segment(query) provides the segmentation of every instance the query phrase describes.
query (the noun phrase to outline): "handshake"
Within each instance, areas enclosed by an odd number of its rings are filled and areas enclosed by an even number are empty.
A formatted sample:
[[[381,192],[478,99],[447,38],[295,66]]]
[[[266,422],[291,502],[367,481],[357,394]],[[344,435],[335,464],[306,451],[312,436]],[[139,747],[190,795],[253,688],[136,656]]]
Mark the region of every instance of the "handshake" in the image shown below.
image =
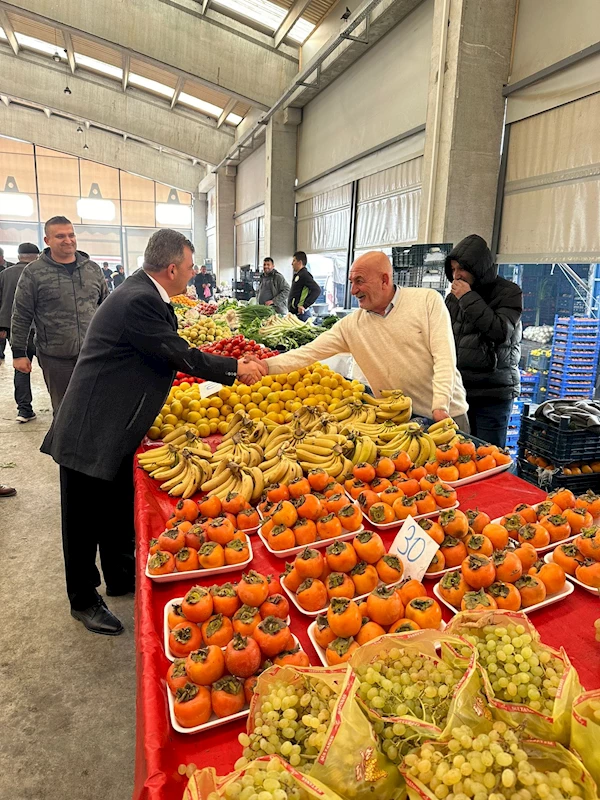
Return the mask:
[[[240,381],[247,385],[252,385],[260,381],[269,372],[266,361],[257,359],[255,356],[247,355],[238,360],[237,377]]]

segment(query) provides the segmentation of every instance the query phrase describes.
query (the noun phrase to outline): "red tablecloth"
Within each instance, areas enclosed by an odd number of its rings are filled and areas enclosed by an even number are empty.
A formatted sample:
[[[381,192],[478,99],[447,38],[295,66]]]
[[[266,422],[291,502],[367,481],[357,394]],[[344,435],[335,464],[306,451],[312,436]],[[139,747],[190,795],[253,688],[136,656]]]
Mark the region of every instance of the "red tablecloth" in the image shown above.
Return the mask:
[[[186,782],[176,771],[179,764],[192,762],[199,766],[215,765],[220,775],[229,772],[242,751],[236,739],[246,724],[228,723],[205,734],[184,735],[173,732],[169,721],[164,678],[169,664],[163,650],[163,609],[168,600],[182,595],[195,583],[210,585],[215,580],[186,581],[158,584],[147,579],[144,573],[149,539],[161,532],[174,504],[142,470],[135,471],[135,514],[137,541],[136,641],[137,649],[137,720],[134,800],[180,800]],[[567,600],[535,613],[532,618],[545,643],[558,647],[564,646],[579,673],[582,684],[588,689],[600,687],[600,643],[595,642],[593,623],[600,616],[598,599],[576,586],[575,591]],[[518,502],[538,502],[545,496],[540,490],[510,474],[505,473],[458,490],[462,509],[479,507],[493,518],[513,509]],[[253,536],[254,559],[251,566],[264,573],[280,573],[285,562],[268,553],[257,536]],[[290,612],[292,629],[315,665],[319,662],[305,631],[310,620],[292,607]],[[395,534],[389,532],[383,536],[386,545],[390,544]],[[237,580],[242,572],[227,574],[227,579]],[[452,615],[444,609],[446,620]],[[429,590],[434,582],[426,581]]]

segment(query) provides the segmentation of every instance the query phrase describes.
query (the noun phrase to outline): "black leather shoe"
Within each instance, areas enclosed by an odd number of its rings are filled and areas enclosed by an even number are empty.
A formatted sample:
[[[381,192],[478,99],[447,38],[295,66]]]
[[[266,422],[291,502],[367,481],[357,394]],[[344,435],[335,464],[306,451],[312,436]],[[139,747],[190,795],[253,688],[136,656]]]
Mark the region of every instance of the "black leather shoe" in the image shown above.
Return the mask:
[[[76,619],[82,622],[87,629],[91,632],[106,635],[119,635],[124,631],[124,627],[118,618],[101,602],[82,610],[71,609],[71,615]]]
[[[122,596],[131,593],[135,593],[135,582],[132,582],[121,586],[107,587],[106,591],[106,595],[110,597]]]

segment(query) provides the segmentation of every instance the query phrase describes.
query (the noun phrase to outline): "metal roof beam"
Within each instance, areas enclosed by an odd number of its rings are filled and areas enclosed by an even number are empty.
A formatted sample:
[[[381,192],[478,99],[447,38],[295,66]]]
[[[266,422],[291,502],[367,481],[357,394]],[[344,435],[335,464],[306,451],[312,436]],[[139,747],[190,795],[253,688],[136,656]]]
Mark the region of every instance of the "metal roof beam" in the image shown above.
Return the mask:
[[[273,38],[275,48],[278,48],[290,31],[309,5],[312,0],[296,0],[296,1],[289,10],[279,27],[275,32]]]
[[[126,92],[128,86],[130,71],[130,61],[131,61],[129,53],[123,52],[122,55],[122,88],[123,92]]]
[[[2,27],[5,33],[9,43],[15,55],[19,55],[20,47],[16,37],[14,29],[9,17],[4,8],[0,7],[0,27]]]
[[[217,128],[220,128],[224,123],[229,115],[233,111],[238,101],[234,98],[230,98],[225,107],[218,118],[217,123]]]
[[[185,83],[185,79],[180,76],[178,79],[170,104],[171,109],[173,109],[179,100],[180,95],[183,89]]]
[[[76,73],[75,72],[76,66],[75,55],[71,33],[61,28],[61,32],[64,40],[68,63],[72,74]]]

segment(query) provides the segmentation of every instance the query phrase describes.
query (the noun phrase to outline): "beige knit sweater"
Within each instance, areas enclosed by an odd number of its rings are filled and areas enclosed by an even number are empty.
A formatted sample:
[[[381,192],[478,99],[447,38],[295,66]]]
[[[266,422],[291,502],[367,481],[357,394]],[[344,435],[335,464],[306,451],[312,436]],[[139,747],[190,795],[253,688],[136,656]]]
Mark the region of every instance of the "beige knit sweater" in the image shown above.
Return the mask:
[[[434,290],[402,287],[399,294],[399,300],[389,314],[385,317],[359,309],[341,320],[311,343],[267,360],[270,374],[288,372],[343,352],[350,352],[366,377],[375,396],[379,396],[382,389],[400,389],[413,400],[413,413],[430,417],[434,409],[442,409],[454,417],[465,414],[468,408],[461,377],[456,366],[456,353],[449,315],[441,295]]]

